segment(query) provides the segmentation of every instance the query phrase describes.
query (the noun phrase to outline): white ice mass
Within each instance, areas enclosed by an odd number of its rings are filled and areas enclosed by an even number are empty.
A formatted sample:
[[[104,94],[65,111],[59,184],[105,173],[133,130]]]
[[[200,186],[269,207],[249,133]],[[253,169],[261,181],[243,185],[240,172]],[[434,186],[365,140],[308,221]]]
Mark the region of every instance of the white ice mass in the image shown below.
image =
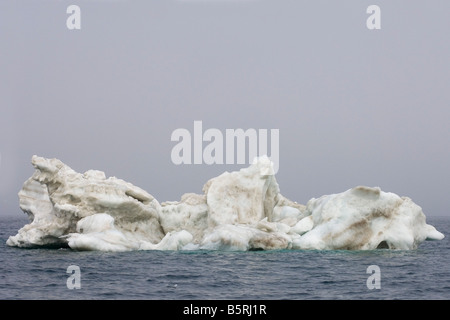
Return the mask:
[[[180,201],[159,203],[154,197],[142,189],[115,177],[107,178],[102,171],[90,170],[82,174],[76,172],[59,160],[32,156],[32,163],[36,170],[32,177],[27,180],[19,193],[20,207],[28,216],[31,221],[6,241],[8,245],[21,247],[50,246],[67,246],[76,250],[124,251],[133,250],[269,250],[273,249],[368,250],[380,248],[399,249],[414,249],[425,240],[441,240],[445,236],[427,223],[422,209],[408,198],[382,191],[378,188],[359,186],[338,194],[327,195],[311,200],[304,206],[282,196],[275,176],[267,173],[273,172],[271,161],[266,157],[257,158],[250,167],[234,172],[227,172],[210,180],[204,185],[203,194],[184,194]]]

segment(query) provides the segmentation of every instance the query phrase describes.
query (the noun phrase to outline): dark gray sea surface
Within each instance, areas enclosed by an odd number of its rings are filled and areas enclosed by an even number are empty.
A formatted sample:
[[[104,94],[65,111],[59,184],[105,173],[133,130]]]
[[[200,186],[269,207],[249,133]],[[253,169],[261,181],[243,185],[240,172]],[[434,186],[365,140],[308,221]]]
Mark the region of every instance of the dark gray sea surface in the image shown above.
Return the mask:
[[[108,300],[112,299],[191,300],[296,300],[349,299],[353,300],[380,299],[450,299],[450,244],[449,239],[450,217],[428,217],[427,222],[433,225],[446,236],[442,241],[424,241],[418,249],[409,251],[382,249],[367,251],[343,251],[294,250],[237,252],[201,251],[138,251],[115,253],[44,248],[26,249],[6,246],[6,240],[29,221],[23,218],[12,218],[2,217],[0,223],[0,299],[15,299],[64,300],[91,299]],[[379,271],[372,271],[371,266]],[[76,271],[69,266],[75,266]]]

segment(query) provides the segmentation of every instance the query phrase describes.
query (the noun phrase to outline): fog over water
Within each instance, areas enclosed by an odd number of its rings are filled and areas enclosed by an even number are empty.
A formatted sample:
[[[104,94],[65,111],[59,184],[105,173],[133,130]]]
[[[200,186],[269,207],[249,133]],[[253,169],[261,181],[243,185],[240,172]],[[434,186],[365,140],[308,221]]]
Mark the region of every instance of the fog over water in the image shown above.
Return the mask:
[[[194,136],[194,121],[202,121],[203,130],[216,129],[225,135],[227,129],[279,129],[279,168],[276,177],[283,195],[300,203],[328,194],[342,192],[357,185],[378,186],[383,190],[412,198],[428,216],[449,216],[448,191],[450,187],[450,130],[448,125],[450,93],[450,43],[448,39],[450,2],[437,0],[432,5],[419,1],[376,1],[381,10],[381,30],[369,30],[366,26],[368,1],[132,1],[76,1],[81,10],[81,30],[68,30],[66,23],[70,1],[6,1],[0,4],[0,216],[20,215],[17,193],[34,170],[30,163],[33,155],[60,159],[79,172],[96,169],[130,182],[152,194],[158,201],[177,200],[186,192],[201,193],[204,182],[222,173],[248,166],[237,164],[174,164],[170,155],[177,142],[170,139],[176,129],[186,129]],[[210,142],[203,142],[203,151]]]

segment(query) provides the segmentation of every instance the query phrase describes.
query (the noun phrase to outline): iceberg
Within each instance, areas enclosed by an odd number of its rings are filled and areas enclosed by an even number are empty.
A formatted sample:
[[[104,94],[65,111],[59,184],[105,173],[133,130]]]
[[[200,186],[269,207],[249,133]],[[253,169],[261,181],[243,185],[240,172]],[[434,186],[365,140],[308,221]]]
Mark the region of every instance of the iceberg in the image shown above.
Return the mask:
[[[140,250],[271,250],[304,249],[329,250],[416,249],[424,240],[442,240],[444,235],[426,222],[426,218],[421,208],[409,198],[383,191],[377,187],[358,186],[341,193],[311,199],[305,206],[283,196],[273,173],[273,164],[267,156],[257,158],[249,167],[233,172],[226,172],[206,182],[202,194],[186,193],[177,201],[158,202],[153,196],[142,189],[116,177],[106,177],[104,172],[96,170],[78,173],[59,160],[33,156],[31,161],[36,171],[24,184],[18,195],[20,207],[29,217],[30,223],[19,229],[16,235],[8,238],[6,245],[20,247],[69,247],[75,250],[121,251]]]

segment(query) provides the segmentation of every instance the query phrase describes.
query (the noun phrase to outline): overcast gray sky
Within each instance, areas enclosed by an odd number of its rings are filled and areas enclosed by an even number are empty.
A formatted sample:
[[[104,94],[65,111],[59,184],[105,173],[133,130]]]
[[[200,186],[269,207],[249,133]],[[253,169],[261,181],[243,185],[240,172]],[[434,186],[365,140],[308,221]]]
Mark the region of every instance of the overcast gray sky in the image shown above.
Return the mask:
[[[23,183],[34,171],[30,163],[32,154],[58,158],[80,173],[95,168],[130,182],[146,190],[160,201],[177,200],[186,192],[199,193],[207,180],[224,172],[239,169],[243,165],[174,165],[171,160],[171,133],[179,127],[193,131],[194,120],[201,120],[205,129],[279,129],[280,166],[276,177],[283,195],[301,203],[322,195],[341,192],[358,185],[379,186],[383,190],[410,197],[422,207],[427,216],[450,215],[450,170],[450,39],[450,1],[365,1],[357,0],[335,1],[234,0],[174,1],[23,1],[1,0],[0,9],[0,215],[21,215],[17,194]],[[75,2],[81,9],[81,30],[70,30],[66,27],[67,7]],[[367,7],[376,3],[381,9],[381,30],[370,30],[366,27]]]

